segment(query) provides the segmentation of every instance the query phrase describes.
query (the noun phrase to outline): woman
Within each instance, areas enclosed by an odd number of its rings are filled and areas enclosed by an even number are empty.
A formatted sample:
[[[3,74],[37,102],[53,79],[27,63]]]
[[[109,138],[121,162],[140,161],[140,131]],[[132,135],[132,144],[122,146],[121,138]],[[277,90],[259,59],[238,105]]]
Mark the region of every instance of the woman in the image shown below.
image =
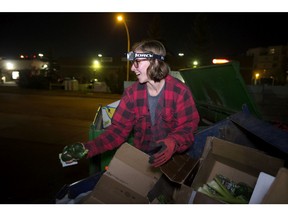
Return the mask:
[[[169,66],[164,60],[166,53],[165,48],[161,42],[154,40],[146,40],[135,44],[132,49],[134,51],[127,53],[127,59],[132,62],[131,70],[134,71],[138,81],[126,88],[115,112],[110,126],[105,131],[96,138],[83,144],[77,144],[80,150],[76,155],[65,146],[63,153],[64,161],[78,160],[85,155],[89,158],[93,156],[118,147],[127,140],[132,131],[134,138],[133,141],[135,147],[150,155],[150,163],[155,167],[159,167],[168,161],[176,152],[181,153],[188,149],[193,144],[194,138],[194,133],[197,128],[199,121],[199,115],[191,92],[187,86],[177,79],[169,75]]]

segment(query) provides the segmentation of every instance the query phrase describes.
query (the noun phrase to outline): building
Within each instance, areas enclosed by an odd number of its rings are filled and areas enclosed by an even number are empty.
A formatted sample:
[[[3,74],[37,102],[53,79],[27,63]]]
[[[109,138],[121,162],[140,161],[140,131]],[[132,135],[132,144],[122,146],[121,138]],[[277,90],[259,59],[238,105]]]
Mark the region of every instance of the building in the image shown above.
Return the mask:
[[[10,81],[14,81],[18,80],[22,71],[28,71],[33,75],[39,75],[41,70],[43,70],[48,67],[48,61],[45,61],[37,59],[2,59],[0,60],[1,78],[3,82]]]
[[[279,85],[283,85],[287,83],[288,69],[288,57],[287,46],[278,46],[260,47],[247,50],[247,56],[252,56],[253,58],[252,76],[251,79],[254,84],[262,84]]]

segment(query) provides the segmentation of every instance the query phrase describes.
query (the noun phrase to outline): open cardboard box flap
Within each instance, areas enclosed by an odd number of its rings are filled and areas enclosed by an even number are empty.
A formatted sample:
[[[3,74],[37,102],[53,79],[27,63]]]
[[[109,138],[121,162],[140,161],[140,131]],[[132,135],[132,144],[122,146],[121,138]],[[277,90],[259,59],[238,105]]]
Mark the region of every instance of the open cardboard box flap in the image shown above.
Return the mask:
[[[169,161],[160,167],[163,174],[160,180],[155,184],[153,188],[148,194],[149,200],[154,200],[153,203],[157,203],[159,197],[164,197],[165,199],[163,203],[186,204],[188,203],[192,192],[191,187],[192,182],[199,166],[199,161],[192,158],[186,154],[175,154]]]
[[[284,168],[280,168],[276,176],[276,177],[268,191],[264,197],[262,201],[263,204],[288,204],[288,169]]]
[[[147,195],[154,185],[160,178],[162,174],[159,168],[154,168],[148,163],[149,155],[146,154],[127,143],[124,143],[116,152],[109,165],[108,169],[102,176],[98,182],[89,196],[84,199],[82,203],[95,203],[118,204],[126,203],[129,204],[138,203],[136,204],[145,203],[149,203]]]
[[[117,151],[115,155],[112,159],[109,165],[107,172],[114,180],[120,180],[132,189],[136,191],[142,195],[146,195],[147,193],[159,179],[161,175],[159,168],[154,168],[150,165],[148,161],[150,156],[146,154],[132,146],[126,143],[125,142]]]
[[[170,181],[180,184],[184,184],[184,182],[188,180],[188,177],[192,178],[191,174],[195,173],[197,171],[197,167],[199,163],[199,160],[194,159],[189,156],[190,155],[184,154],[175,154],[171,159],[170,161],[160,167],[161,170],[163,174],[165,174]]]

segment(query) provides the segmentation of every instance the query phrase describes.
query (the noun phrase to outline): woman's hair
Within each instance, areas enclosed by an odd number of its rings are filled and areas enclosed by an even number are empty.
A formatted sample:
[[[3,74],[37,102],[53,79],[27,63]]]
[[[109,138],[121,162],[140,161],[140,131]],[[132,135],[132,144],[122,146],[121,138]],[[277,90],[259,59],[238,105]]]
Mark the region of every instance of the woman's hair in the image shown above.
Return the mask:
[[[149,58],[150,63],[149,67],[147,69],[147,76],[152,80],[156,82],[158,82],[166,77],[169,73],[169,67],[167,63],[159,59],[155,59],[151,58],[150,60]],[[144,53],[149,53],[164,56],[166,55],[166,50],[163,44],[160,42],[156,40],[144,40],[133,45],[132,50],[135,52],[140,51]]]

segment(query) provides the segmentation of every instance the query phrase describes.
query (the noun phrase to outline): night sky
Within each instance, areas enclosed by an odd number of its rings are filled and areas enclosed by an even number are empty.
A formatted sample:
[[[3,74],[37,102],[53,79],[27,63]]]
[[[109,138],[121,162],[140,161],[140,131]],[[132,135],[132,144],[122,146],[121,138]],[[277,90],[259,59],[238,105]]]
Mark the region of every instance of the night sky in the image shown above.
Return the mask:
[[[250,48],[273,45],[287,45],[288,39],[288,29],[286,23],[288,19],[288,13],[222,13],[218,12],[210,13],[191,12],[173,13],[148,13],[141,12],[137,13],[124,13],[130,34],[131,45],[137,41],[148,38],[148,32],[155,28],[160,39],[164,42],[168,52],[175,56],[178,52],[183,52],[187,55],[193,55],[193,49],[197,42],[189,40],[195,28],[204,30],[205,37],[200,36],[200,38],[208,38],[210,54],[215,56],[238,55],[243,55]],[[87,13],[83,12],[75,13],[7,13],[0,13],[1,38],[0,43],[0,57],[15,57],[23,53],[27,54],[40,52],[45,53],[52,52],[55,57],[81,57],[85,58],[96,56],[99,52],[104,56],[122,56],[126,52],[127,46],[127,40],[125,28],[123,24],[117,22],[116,17],[117,13],[109,13],[103,12]]]

